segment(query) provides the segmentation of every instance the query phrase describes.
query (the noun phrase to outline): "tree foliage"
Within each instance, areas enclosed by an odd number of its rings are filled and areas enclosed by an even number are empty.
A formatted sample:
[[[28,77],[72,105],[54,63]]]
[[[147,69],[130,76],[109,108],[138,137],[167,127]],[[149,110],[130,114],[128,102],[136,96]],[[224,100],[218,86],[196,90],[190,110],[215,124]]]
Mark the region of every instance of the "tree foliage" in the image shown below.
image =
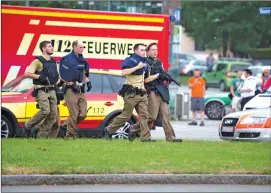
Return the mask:
[[[203,2],[195,2],[185,1],[181,3],[182,9],[182,23],[186,33],[197,41],[205,45],[205,48],[212,49],[217,49],[224,48],[223,51],[224,55],[228,48],[234,53],[243,48],[248,48],[271,47],[271,30],[270,26],[271,22],[271,17],[266,15],[258,15],[258,9],[261,7],[271,7],[270,2],[255,2],[251,1],[243,2],[227,2],[223,1],[209,2],[211,1]]]

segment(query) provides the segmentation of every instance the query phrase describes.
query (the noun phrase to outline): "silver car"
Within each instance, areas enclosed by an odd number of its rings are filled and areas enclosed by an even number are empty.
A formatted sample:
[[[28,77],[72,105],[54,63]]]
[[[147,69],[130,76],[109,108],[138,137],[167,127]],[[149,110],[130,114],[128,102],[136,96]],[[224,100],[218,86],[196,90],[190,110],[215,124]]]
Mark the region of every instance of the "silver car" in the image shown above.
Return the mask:
[[[219,126],[219,133],[220,139],[227,140],[241,140],[264,141],[271,141],[271,107],[267,107],[269,108],[256,109],[237,112],[226,115],[222,120],[221,124]]]

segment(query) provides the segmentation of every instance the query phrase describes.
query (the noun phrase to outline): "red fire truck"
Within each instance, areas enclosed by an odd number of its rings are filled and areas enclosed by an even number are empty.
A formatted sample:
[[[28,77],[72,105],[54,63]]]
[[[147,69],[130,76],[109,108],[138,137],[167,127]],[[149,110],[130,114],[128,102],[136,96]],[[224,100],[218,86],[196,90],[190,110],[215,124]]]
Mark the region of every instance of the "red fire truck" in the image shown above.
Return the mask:
[[[159,57],[163,61],[164,67],[167,70],[169,66],[168,62],[170,21],[168,15],[140,14],[109,12],[64,9],[12,6],[2,5],[2,55],[2,68],[1,79],[2,85],[4,85],[18,76],[24,73],[26,68],[36,55],[40,55],[39,43],[44,40],[51,40],[54,47],[54,56],[57,60],[71,51],[71,45],[74,40],[79,39],[83,41],[85,45],[84,56],[89,61],[91,68],[98,69],[120,69],[120,62],[132,52],[133,44],[141,42],[147,44],[151,42],[157,42],[159,50]]]

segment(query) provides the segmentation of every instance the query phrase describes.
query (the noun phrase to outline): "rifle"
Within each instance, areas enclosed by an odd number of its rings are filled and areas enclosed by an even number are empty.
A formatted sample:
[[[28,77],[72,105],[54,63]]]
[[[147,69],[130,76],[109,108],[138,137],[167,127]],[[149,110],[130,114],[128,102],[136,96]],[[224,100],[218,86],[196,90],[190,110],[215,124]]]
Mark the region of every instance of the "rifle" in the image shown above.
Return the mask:
[[[152,60],[151,60],[148,58],[146,58],[146,61],[155,67],[159,69],[160,72],[166,76],[169,81],[169,82],[173,82],[177,85],[181,87],[181,82],[179,82],[176,80],[162,68],[157,63]]]

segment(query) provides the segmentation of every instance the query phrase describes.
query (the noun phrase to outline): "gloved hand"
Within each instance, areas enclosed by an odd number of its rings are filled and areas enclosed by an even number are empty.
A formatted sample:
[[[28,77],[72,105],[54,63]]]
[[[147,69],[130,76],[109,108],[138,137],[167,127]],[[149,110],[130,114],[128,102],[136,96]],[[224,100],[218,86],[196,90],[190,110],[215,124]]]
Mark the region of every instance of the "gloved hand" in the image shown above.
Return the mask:
[[[90,81],[89,81],[86,83],[87,87],[87,92],[89,92],[91,90],[92,86]]]
[[[163,81],[168,80],[167,77],[168,76],[166,76],[162,73],[159,74],[159,79]]]

